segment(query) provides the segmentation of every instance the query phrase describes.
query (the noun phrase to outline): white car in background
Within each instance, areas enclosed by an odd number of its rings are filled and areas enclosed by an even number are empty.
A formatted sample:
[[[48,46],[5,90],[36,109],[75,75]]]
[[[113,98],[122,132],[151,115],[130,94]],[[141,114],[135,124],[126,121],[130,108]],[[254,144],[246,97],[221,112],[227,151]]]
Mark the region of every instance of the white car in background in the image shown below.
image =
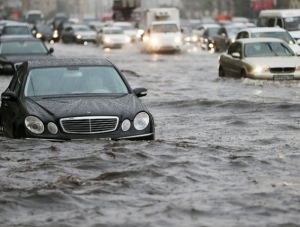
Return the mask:
[[[122,31],[123,29],[125,35],[129,36],[131,38],[131,42],[132,42],[136,41],[137,33],[137,29],[133,27],[132,23],[128,22],[114,22],[113,25],[114,27],[118,27],[122,28]]]
[[[278,27],[257,27],[255,28],[251,28],[243,29],[238,32],[236,36],[236,40],[246,38],[259,38],[263,37],[274,38],[278,38],[286,42],[295,53],[296,54],[300,53],[300,47],[296,41],[290,34],[288,31],[282,28]]]
[[[244,39],[238,39],[229,46],[228,50],[219,56],[219,66],[218,68],[220,77],[228,76],[254,79],[275,80],[300,80],[300,63],[299,59],[288,45],[283,41],[277,38],[246,38]]]
[[[115,26],[111,27],[104,27],[99,31],[96,44],[99,45],[103,45],[103,48],[122,48],[123,45],[127,43],[130,43],[131,39],[129,36],[125,35],[123,30],[119,27],[113,27]]]

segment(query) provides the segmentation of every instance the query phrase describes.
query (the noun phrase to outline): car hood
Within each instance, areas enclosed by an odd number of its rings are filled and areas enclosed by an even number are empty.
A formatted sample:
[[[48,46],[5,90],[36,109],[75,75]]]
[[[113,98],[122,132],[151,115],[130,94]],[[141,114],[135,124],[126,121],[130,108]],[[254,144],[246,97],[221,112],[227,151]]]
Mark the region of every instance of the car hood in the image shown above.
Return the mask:
[[[132,36],[136,35],[137,31],[135,30],[124,30],[124,34],[131,36]]]
[[[272,67],[295,67],[297,66],[297,62],[299,61],[297,57],[261,57],[257,58],[247,58],[247,62],[248,62],[256,66],[258,65]],[[299,64],[300,66],[300,61]]]
[[[53,55],[49,54],[34,54],[30,55],[1,55],[0,59],[5,62],[10,62],[14,64],[17,63],[27,61],[36,60],[47,59],[51,59],[56,58]]]
[[[125,118],[132,116],[141,111],[146,109],[140,101],[134,94],[126,94],[128,95],[116,96],[96,96],[76,97],[74,96],[66,98],[65,97],[61,98],[34,99],[26,98],[25,102],[25,106],[29,114],[39,116],[44,119],[43,115],[44,116],[51,115],[56,118],[60,118],[82,116],[122,116]]]
[[[290,35],[295,39],[300,39],[300,31],[299,30],[297,31],[289,31]]]

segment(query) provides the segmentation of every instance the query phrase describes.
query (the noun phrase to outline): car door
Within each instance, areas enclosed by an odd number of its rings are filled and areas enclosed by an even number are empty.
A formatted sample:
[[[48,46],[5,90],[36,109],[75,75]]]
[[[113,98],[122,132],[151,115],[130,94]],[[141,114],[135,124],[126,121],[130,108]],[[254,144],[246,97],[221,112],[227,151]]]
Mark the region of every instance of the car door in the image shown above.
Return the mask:
[[[228,70],[231,76],[238,77],[241,75],[241,71],[242,65],[241,66],[242,50],[242,45],[240,42],[236,42],[232,44],[228,50],[228,54],[229,56],[227,64]],[[232,54],[234,53],[238,53],[240,54],[240,58],[233,57]]]
[[[14,136],[14,123],[18,116],[22,114],[22,106],[20,103],[20,96],[22,84],[26,74],[26,68],[25,66],[21,66],[17,71],[14,76],[9,86],[6,90],[6,91],[10,91],[14,92],[17,96],[17,98],[12,100],[6,99],[4,95],[1,96],[1,117],[2,125],[4,129],[4,133],[9,136],[12,137]]]

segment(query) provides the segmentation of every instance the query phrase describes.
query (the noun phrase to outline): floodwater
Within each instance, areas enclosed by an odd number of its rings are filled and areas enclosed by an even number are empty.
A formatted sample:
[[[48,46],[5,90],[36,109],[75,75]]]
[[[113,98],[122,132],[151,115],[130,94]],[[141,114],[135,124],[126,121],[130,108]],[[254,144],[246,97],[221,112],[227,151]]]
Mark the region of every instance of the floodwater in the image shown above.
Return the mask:
[[[86,140],[66,142],[55,142],[32,140],[16,140],[0,137],[0,226],[69,227],[73,226],[96,227],[162,227],[166,226],[191,227],[293,227],[300,226],[300,141],[299,137],[300,119],[300,82],[271,82],[243,79],[217,78],[218,53],[210,54],[201,50],[194,46],[186,46],[182,54],[149,54],[141,53],[135,44],[123,49],[104,50],[93,45],[54,44],[54,55],[60,57],[96,57],[109,59],[122,70],[132,87],[147,87],[149,96],[141,98],[154,115],[156,127],[156,141],[130,141]],[[0,76],[1,93],[6,87],[10,77]]]

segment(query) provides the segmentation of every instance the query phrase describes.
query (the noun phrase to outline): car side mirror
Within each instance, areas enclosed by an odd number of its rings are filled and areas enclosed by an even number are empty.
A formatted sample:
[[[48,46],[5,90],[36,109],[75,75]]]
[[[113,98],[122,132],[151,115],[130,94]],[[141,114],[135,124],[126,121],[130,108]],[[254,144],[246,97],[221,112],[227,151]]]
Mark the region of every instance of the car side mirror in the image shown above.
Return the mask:
[[[48,53],[50,53],[50,54],[54,52],[54,49],[51,47],[50,46]]]
[[[142,97],[147,95],[147,89],[145,88],[137,88],[133,89],[134,94],[138,97]]]
[[[1,97],[1,101],[6,101],[4,100],[11,101],[18,99],[17,98],[17,93],[12,91],[6,91],[2,93]]]
[[[232,52],[232,57],[235,58],[240,58],[240,53],[236,52],[234,52],[233,54]]]

